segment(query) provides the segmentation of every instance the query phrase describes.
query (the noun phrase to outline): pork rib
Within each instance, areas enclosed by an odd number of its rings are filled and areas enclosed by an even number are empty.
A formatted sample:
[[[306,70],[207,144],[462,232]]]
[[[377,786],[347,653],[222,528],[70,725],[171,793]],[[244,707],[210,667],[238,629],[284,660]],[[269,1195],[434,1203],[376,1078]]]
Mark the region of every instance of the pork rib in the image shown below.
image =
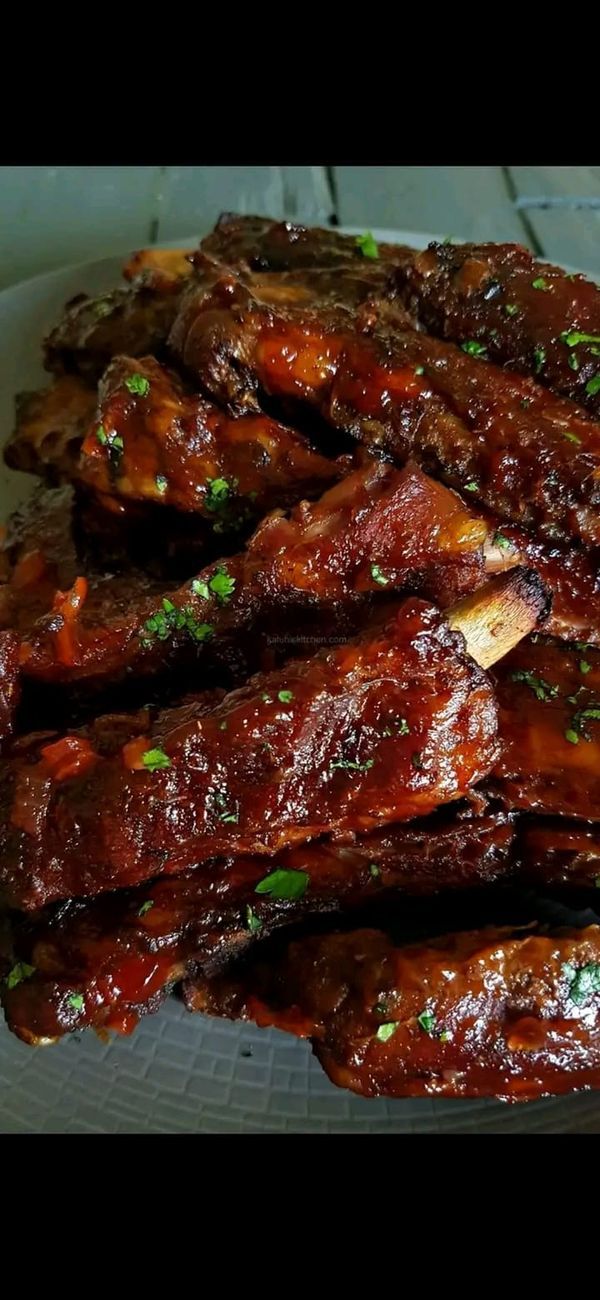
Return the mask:
[[[334,1083],[366,1096],[493,1097],[513,1102],[600,1085],[600,926],[552,935],[492,928],[455,934],[401,947],[382,931],[372,929],[312,936],[283,946],[280,954],[261,961],[260,949],[240,973],[209,979],[199,974],[185,986],[189,1009],[273,1026],[311,1040],[320,1063]]]

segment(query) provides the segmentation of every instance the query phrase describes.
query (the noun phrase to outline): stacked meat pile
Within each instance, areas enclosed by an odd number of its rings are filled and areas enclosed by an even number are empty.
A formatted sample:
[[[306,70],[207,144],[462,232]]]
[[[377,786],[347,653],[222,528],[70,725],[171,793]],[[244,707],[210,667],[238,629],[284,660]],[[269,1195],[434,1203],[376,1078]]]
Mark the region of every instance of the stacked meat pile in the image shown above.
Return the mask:
[[[600,289],[513,246],[432,245],[426,252],[255,218],[225,217],[195,252],[142,251],[125,266],[125,284],[99,299],[75,299],[44,343],[50,387],[18,398],[18,426],[5,447],[6,463],[42,479],[28,504],[10,519],[2,545],[0,661],[0,866],[2,997],[8,1027],[30,1044],[50,1042],[83,1027],[128,1033],[176,987],[192,1011],[252,1020],[307,1037],[332,1080],[363,1094],[527,1097],[600,1085],[600,926],[548,928],[548,902],[590,907],[600,876],[600,411]]]

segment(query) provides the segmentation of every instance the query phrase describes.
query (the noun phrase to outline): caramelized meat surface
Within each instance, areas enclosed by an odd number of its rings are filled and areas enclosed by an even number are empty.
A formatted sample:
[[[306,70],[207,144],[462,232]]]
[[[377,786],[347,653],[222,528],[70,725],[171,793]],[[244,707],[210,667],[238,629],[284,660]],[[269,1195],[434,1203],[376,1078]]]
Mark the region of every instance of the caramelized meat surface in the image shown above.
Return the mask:
[[[153,359],[118,357],[110,364],[100,383],[97,416],[83,445],[83,453],[77,475],[90,489],[127,500],[160,502],[182,511],[199,512],[222,531],[275,506],[286,507],[304,496],[317,495],[341,473],[338,465],[315,452],[301,435],[264,415],[250,414],[233,418],[196,393],[187,392],[177,377]]]
[[[72,478],[76,473],[81,444],[96,409],[96,390],[74,375],[64,375],[54,381],[51,387],[35,392],[18,395],[16,406],[17,422],[15,430],[5,445],[3,453],[6,464],[11,468],[41,475],[56,481]]]
[[[287,630],[291,638],[341,636],[348,629],[347,616],[354,607],[361,621],[357,605],[372,596],[404,588],[419,590],[446,606],[457,596],[480,585],[488,567],[492,572],[515,563],[513,555],[485,547],[489,527],[454,494],[410,464],[402,470],[368,457],[363,465],[329,490],[315,503],[302,502],[286,517],[277,511],[263,521],[243,553],[206,567],[195,579],[157,600],[154,594],[137,600],[133,592],[125,609],[117,609],[105,622],[95,621],[93,609],[83,604],[71,621],[68,657],[62,644],[64,617],[58,610],[32,628],[22,654],[25,674],[45,680],[73,680],[80,677],[108,677],[136,668],[149,672],[190,650],[206,649],[219,660],[230,655],[232,644],[239,644],[244,628],[264,637]],[[286,628],[281,627],[281,609],[286,609]],[[311,626],[307,616],[319,616]]]
[[[14,916],[5,931],[2,956],[7,970],[21,963],[33,968],[31,976],[12,988],[2,985],[5,1012],[10,1028],[28,1042],[51,1039],[88,1026],[130,1031],[139,1015],[154,1009],[176,979],[197,966],[214,969],[278,927],[320,913],[388,901],[395,893],[424,893],[494,882],[507,874],[513,831],[509,817],[499,814],[482,818],[427,821],[372,834],[346,846],[326,841],[302,846],[278,855],[275,869],[260,856],[206,863],[178,877],[165,878],[127,891],[112,893],[90,901],[58,905],[31,919]]]
[[[368,303],[354,310],[336,300],[305,302],[244,284],[240,278],[224,277],[209,289],[190,284],[171,332],[170,345],[183,364],[217,396],[239,410],[254,406],[258,389],[274,397],[308,403],[336,427],[402,462],[411,454],[453,486],[470,493],[503,520],[534,528],[550,541],[575,539],[591,546],[600,542],[600,427],[581,408],[535,384],[449,344],[408,329],[386,330],[376,313],[370,323]],[[380,332],[365,333],[376,324]]]
[[[572,648],[540,638],[524,641],[493,669],[499,708],[502,753],[494,771],[493,784],[510,807],[595,820],[600,819],[600,652],[585,646]]]
[[[523,374],[533,375],[539,383],[584,405],[595,415],[600,417],[600,287],[582,275],[567,274],[564,269],[536,260],[526,248],[512,244],[465,244],[435,244],[400,264],[398,275],[411,308],[430,331],[461,344],[477,343],[491,359]]]
[[[310,1039],[319,1060],[332,1082],[366,1096],[496,1097],[513,1102],[600,1085],[600,926],[553,935],[492,929],[460,933],[399,947],[386,933],[372,929],[318,935],[298,940],[263,962],[258,949],[254,961],[239,974],[209,979],[199,975],[185,986],[189,1009],[267,1024]]]
[[[202,252],[231,266],[244,263],[253,271],[270,271],[274,272],[319,267],[344,268],[350,265],[362,265],[379,260],[401,264],[414,257],[413,250],[399,245],[377,244],[375,257],[362,251],[365,241],[332,229],[306,227],[288,221],[278,222],[267,218],[226,213],[221,216],[212,232],[201,241]]]
[[[158,277],[153,274],[150,278],[142,274],[125,287],[121,287],[95,298],[81,294],[66,304],[62,318],[45,339],[45,364],[47,369],[56,375],[79,374],[89,381],[97,380],[114,355],[141,356],[162,351],[177,310],[178,301],[186,280],[181,275],[162,273]]]
[[[498,754],[496,705],[489,679],[465,653],[463,637],[451,631],[433,606],[411,597],[380,632],[369,631],[347,643],[268,674],[258,675],[199,719],[191,706],[187,721],[170,725],[168,710],[151,734],[127,745],[117,758],[103,759],[89,743],[70,736],[36,747],[4,764],[1,789],[0,886],[7,904],[31,909],[57,898],[85,895],[140,882],[162,872],[174,875],[206,857],[247,853],[272,854],[325,833],[365,832],[393,821],[408,820],[467,794],[473,784],[488,775]]]

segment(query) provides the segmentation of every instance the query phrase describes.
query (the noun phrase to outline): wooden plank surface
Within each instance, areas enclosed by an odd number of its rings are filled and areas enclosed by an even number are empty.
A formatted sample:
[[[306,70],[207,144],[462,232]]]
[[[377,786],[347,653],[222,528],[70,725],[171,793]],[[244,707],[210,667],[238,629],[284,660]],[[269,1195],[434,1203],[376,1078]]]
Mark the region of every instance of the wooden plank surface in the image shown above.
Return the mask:
[[[353,225],[411,229],[475,240],[514,240],[525,242],[526,232],[511,200],[502,169],[497,167],[347,167],[334,168],[339,222]]]

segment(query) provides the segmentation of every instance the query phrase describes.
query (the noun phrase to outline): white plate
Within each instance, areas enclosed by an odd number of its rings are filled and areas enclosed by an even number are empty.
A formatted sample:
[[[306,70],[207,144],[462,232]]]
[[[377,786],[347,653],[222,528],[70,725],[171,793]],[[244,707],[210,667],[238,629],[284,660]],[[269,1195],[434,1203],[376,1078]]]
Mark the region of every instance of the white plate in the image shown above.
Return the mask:
[[[509,1107],[493,1102],[395,1101],[361,1099],[331,1086],[306,1044],[277,1031],[267,1031],[188,1014],[175,999],[170,999],[157,1015],[144,1019],[131,1038],[114,1038],[107,1046],[90,1033],[67,1038],[54,1047],[31,1049],[22,1044],[0,1023],[0,1132],[333,1132],[458,1132],[485,1131],[600,1132],[600,1095],[588,1094]],[[65,301],[79,292],[100,293],[119,283],[122,258],[112,258],[55,271],[0,293],[0,416],[5,437],[13,427],[15,393],[48,382],[39,357],[42,337],[57,318]],[[0,520],[32,489],[31,478],[0,468]],[[433,236],[413,231],[374,231],[376,238],[425,247]],[[180,246],[195,246],[197,238],[176,242]]]

